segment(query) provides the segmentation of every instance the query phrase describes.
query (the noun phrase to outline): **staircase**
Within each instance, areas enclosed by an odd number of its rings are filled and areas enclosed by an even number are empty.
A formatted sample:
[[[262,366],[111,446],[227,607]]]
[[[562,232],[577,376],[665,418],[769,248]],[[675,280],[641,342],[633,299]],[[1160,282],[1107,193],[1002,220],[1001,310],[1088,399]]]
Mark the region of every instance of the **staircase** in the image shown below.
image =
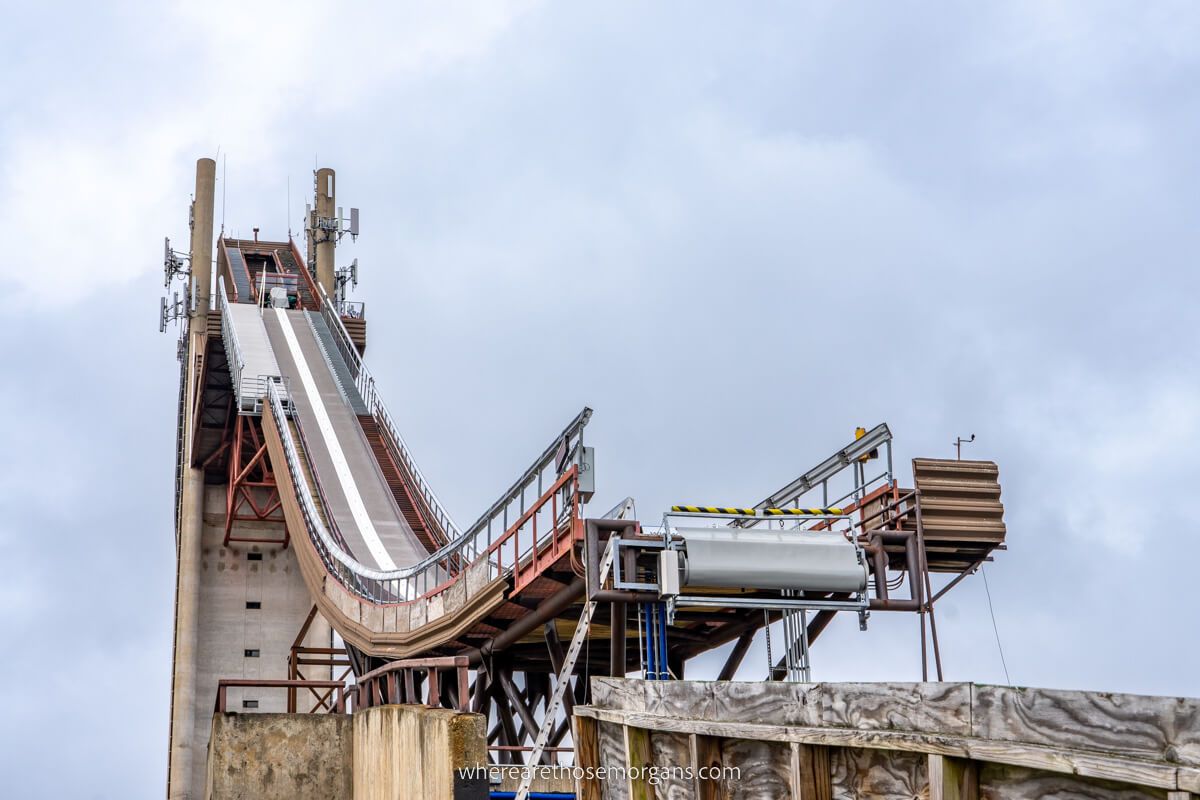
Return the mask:
[[[445,543],[445,535],[434,525],[429,523],[414,493],[409,491],[409,483],[405,479],[406,472],[394,460],[385,441],[385,435],[371,415],[359,415],[358,420],[367,441],[403,517],[421,542],[431,553]]]
[[[232,299],[236,302],[252,302],[252,296],[250,284],[250,279],[246,264],[240,249],[233,245],[226,245],[225,249],[229,263],[230,274],[234,285],[234,295]]]
[[[279,248],[274,251],[283,272],[298,276],[298,297],[302,308],[308,310],[316,310],[319,306],[306,278],[302,271],[303,267],[297,263],[291,248]]]

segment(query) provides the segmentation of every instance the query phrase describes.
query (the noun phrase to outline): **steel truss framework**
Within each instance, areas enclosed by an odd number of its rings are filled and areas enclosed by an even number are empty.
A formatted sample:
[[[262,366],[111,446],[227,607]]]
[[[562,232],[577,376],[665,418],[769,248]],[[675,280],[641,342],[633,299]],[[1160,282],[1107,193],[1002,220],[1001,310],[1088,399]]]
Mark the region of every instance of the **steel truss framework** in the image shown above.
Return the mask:
[[[585,541],[549,569],[522,596],[511,596],[504,618],[438,651],[439,657],[466,656],[474,674],[466,704],[448,687],[436,696],[418,689],[393,695],[399,702],[427,703],[481,713],[488,718],[488,746],[494,763],[523,763],[543,723],[564,659],[563,639],[570,636],[584,601],[590,597],[599,603],[586,649],[577,661],[540,763],[555,764],[569,731],[574,705],[588,703],[589,676],[626,674],[641,668],[642,653],[627,644],[629,637],[638,637],[636,605],[660,599],[652,593],[594,587],[584,576],[597,574],[594,556],[610,536],[642,536],[637,522],[622,520],[587,520]],[[915,612],[920,617],[923,677],[927,680],[932,666],[940,681],[942,672],[932,603],[972,570],[959,575],[937,593],[932,592],[920,518],[920,499],[918,491],[901,489],[893,483],[863,497],[859,503],[859,525],[871,565],[875,590],[871,610]],[[720,680],[732,680],[761,629],[782,619],[782,611],[738,608],[678,609],[675,624],[668,629],[667,667],[674,678],[683,679],[690,658],[732,643],[718,675]],[[837,613],[826,609],[811,616],[806,631],[811,642],[819,637]],[[454,686],[447,668],[435,682],[445,687]],[[785,664],[781,659],[770,678],[782,680]],[[895,589],[908,582],[908,591],[898,598]],[[384,662],[365,659],[368,668]],[[393,696],[383,692],[378,702]]]
[[[594,547],[612,536],[642,536],[640,525],[632,520],[588,520],[586,528],[598,523],[596,541],[589,543],[573,507],[571,526],[556,527],[549,546],[519,568],[505,602],[487,617],[451,641],[407,662],[386,663],[347,648],[303,646],[317,611],[311,610],[292,648],[288,662],[288,710],[338,711],[339,694],[307,678],[327,670],[334,682],[356,676],[359,681],[388,668],[395,677],[371,679],[350,696],[352,703],[414,702],[479,712],[488,718],[488,746],[495,763],[523,763],[545,719],[564,660],[564,640],[570,638],[584,602],[590,599],[598,603],[583,653],[576,662],[540,762],[555,763],[569,734],[574,705],[589,702],[590,676],[624,675],[641,668],[637,604],[661,601],[656,593],[589,586],[587,577],[595,574]],[[221,337],[210,334],[204,360],[199,365],[202,390],[194,408],[193,465],[204,468],[210,482],[226,482],[225,541],[287,546],[290,540],[259,418],[236,414]],[[933,603],[985,560],[973,561],[935,594],[930,579],[918,490],[901,489],[891,477],[889,452],[888,481],[842,507],[857,516],[860,542],[870,558],[875,585],[870,610],[915,612],[920,618],[923,678],[928,679],[931,665],[941,680],[942,670]],[[733,679],[761,628],[781,619],[782,611],[747,608],[678,608],[668,633],[666,666],[671,676],[682,679],[689,659],[732,643],[718,678]],[[807,627],[808,642],[816,641],[837,613],[823,609],[810,615]],[[233,534],[235,522],[277,523],[260,526],[280,536],[259,538]],[[778,680],[785,672],[782,660],[771,673]],[[906,597],[895,594],[907,582]],[[401,471],[402,482],[413,479]]]
[[[224,538],[225,547],[233,542],[288,546],[290,539],[283,512],[282,503],[263,436],[261,418],[235,414],[230,440]],[[234,535],[233,528],[236,522],[279,523],[280,536],[260,536]]]
[[[293,643],[288,659],[288,680],[302,682],[311,680],[301,669],[307,667],[315,667],[319,670],[328,670],[328,678],[321,678],[316,680],[332,680],[344,685],[352,673],[353,667],[345,647],[331,647],[307,646],[303,644],[317,615],[317,607],[313,604]],[[306,713],[333,712],[337,710],[337,697],[333,688],[307,686],[304,698],[315,704]],[[294,686],[288,688],[287,713],[297,713],[299,704],[298,687]]]

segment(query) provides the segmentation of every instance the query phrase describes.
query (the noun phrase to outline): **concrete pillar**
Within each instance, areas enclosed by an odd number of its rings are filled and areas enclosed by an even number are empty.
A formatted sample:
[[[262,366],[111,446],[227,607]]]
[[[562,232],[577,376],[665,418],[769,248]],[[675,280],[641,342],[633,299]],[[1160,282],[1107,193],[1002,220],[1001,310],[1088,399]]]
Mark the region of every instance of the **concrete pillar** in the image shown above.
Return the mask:
[[[353,719],[346,714],[325,714],[230,713],[212,715],[210,761],[206,777],[205,800],[295,800],[300,797],[318,800],[350,800],[353,796]]]
[[[204,486],[203,470],[192,467],[190,450],[194,421],[191,417],[196,391],[196,361],[207,335],[206,325],[191,325],[186,357],[183,431],[184,463],[177,551],[177,571],[168,796],[172,800],[184,800],[194,797],[196,770],[205,768],[204,751],[197,752],[195,737],[197,629],[200,592],[200,563],[203,526]],[[190,249],[193,293],[195,300],[193,320],[203,322],[210,308],[212,280],[212,245],[216,164],[213,159],[201,158],[197,162]]]
[[[204,749],[197,749],[195,738],[197,620],[200,582],[199,570],[204,483],[202,470],[186,468],[183,487],[181,527],[179,539],[176,596],[175,630],[168,795],[169,800],[190,800],[196,769],[204,770]]]
[[[485,800],[488,796],[486,718],[481,715],[415,705],[384,705],[354,712],[353,781],[354,800]]]
[[[335,277],[334,254],[336,239],[336,232],[329,230],[314,231],[317,282],[331,299],[335,293]],[[335,171],[329,168],[320,168],[316,174],[315,201],[315,213],[318,221],[324,222],[333,219],[336,213],[335,192]]]
[[[204,770],[203,750],[198,755],[194,736],[195,728],[198,610],[200,595],[200,569],[204,498],[204,471],[191,466],[190,445],[194,421],[191,416],[196,389],[196,357],[207,334],[204,326],[196,325],[191,328],[187,358],[184,416],[184,463],[180,521],[177,545],[177,569],[171,724],[168,787],[169,800],[184,800],[194,797],[193,787],[199,758],[199,769]]]
[[[197,160],[195,197],[193,203],[193,215],[190,247],[193,296],[195,300],[195,318],[203,319],[211,307],[212,277],[212,252],[216,161],[207,157]]]

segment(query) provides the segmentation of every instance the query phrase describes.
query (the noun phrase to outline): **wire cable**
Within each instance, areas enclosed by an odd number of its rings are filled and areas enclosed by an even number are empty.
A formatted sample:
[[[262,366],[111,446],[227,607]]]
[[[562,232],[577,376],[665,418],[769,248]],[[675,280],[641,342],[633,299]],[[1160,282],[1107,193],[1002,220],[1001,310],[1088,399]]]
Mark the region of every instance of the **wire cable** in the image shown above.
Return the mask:
[[[990,588],[988,583],[985,569],[981,563],[980,570],[983,578],[993,629],[1007,684],[1011,686],[1012,684],[1009,674],[998,628],[994,612],[992,597],[990,593]]]

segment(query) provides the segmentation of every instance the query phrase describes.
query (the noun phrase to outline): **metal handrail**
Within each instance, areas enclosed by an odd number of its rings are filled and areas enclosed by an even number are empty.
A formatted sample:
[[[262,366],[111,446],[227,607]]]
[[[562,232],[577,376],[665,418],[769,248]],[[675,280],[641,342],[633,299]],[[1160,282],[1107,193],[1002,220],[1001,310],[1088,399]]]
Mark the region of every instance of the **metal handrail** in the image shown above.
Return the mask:
[[[440,707],[442,679],[438,676],[440,670],[454,670],[456,685],[454,708],[459,711],[468,711],[470,706],[469,677],[469,659],[465,656],[445,656],[441,657],[406,659],[390,662],[357,678],[353,695],[355,710],[386,704],[418,704],[422,702],[415,678],[417,673],[423,673],[427,676],[428,702],[431,707]]]
[[[288,679],[231,678],[219,680],[214,707],[214,713],[227,713],[227,688],[252,688],[275,689],[282,688],[293,690],[298,688],[317,689],[328,689],[337,694],[333,704],[327,707],[329,713],[345,713],[347,687],[344,681],[297,679]],[[323,703],[317,707],[323,707]]]
[[[376,580],[385,581],[395,577],[408,576],[369,569],[345,552],[334,539],[321,519],[307,482],[291,432],[286,423],[286,416],[280,396],[280,382],[270,381],[268,385],[267,396],[277,430],[283,445],[287,467],[295,489],[310,537],[316,535],[314,543],[325,558],[326,565],[343,579],[353,575]],[[419,565],[396,571],[397,573],[415,572]],[[347,570],[348,574],[337,568],[330,559]],[[297,412],[293,408],[293,414],[298,418]]]
[[[752,507],[758,511],[771,507],[804,506],[800,499],[819,488],[822,494],[821,507],[835,507],[852,498],[855,506],[875,485],[890,484],[894,481],[892,458],[892,435],[886,423],[881,423],[768,497]],[[865,459],[881,448],[885,451],[886,467],[880,474],[868,479],[863,465]],[[846,470],[851,470],[851,489],[834,498],[829,497],[830,481]],[[766,518],[752,518],[731,523],[735,527],[755,527]]]
[[[244,366],[244,361],[233,322],[223,281],[218,278],[218,304],[222,321],[222,337],[226,352],[227,361],[229,365],[239,413],[242,411],[242,373]]]
[[[365,305],[363,301],[338,300],[336,303],[339,315],[343,317],[358,320],[365,318]]]
[[[339,314],[335,303],[330,300],[323,286],[318,286],[321,302],[321,313],[330,329],[337,347],[352,375],[369,412],[392,439],[397,455],[406,467],[426,505],[449,541],[453,541],[462,535],[462,531],[453,520],[422,473],[376,390],[374,378],[367,369]]]
[[[261,410],[261,401],[267,390],[267,384],[277,376],[269,375],[244,376],[245,363],[223,282],[218,279],[218,305],[222,321],[222,339],[224,343],[239,414],[259,414]]]
[[[552,525],[539,536],[534,522],[534,533],[527,546],[519,547],[519,533],[549,502],[552,508],[556,492],[567,491],[573,499],[577,492],[576,471],[573,467],[551,483],[550,490],[542,493],[542,473],[530,470],[519,494],[508,493],[509,503],[502,506],[506,529],[498,536],[493,537],[491,523],[496,517],[486,515],[469,530],[419,562],[399,569],[385,571],[370,569],[343,550],[318,513],[284,410],[282,381],[268,381],[267,398],[284,450],[285,458],[309,536],[327,568],[346,588],[375,603],[404,603],[441,590],[455,581],[462,573],[462,566],[486,563],[489,580],[511,572],[559,529],[561,519],[551,519]],[[526,510],[524,490],[535,478],[538,484],[539,496]],[[521,512],[511,528],[507,523],[508,508],[520,499]],[[504,560],[499,545],[510,540],[514,541],[514,555]],[[303,420],[294,405],[290,412],[303,439]],[[563,510],[577,511],[576,505],[564,503]],[[554,446],[547,450],[553,462]]]

